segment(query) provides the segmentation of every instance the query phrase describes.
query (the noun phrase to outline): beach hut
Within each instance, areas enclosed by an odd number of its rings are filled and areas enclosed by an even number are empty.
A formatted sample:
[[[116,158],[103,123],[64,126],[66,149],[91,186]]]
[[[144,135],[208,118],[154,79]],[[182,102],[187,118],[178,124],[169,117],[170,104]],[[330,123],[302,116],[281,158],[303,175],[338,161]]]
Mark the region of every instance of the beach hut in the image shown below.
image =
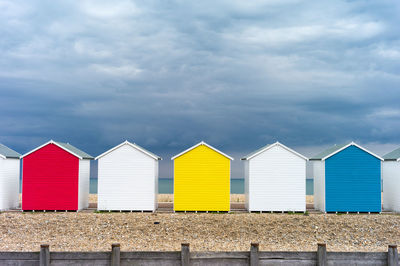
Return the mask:
[[[67,143],[56,142],[52,140],[21,156],[23,168],[22,179],[22,210],[79,210],[88,207],[90,168],[90,161],[93,157],[71,145]]]
[[[171,158],[174,162],[174,211],[230,211],[230,162],[234,159],[204,142],[201,142]]]
[[[314,183],[314,204],[315,208],[325,212],[381,212],[381,164],[382,158],[369,151],[353,142],[345,145],[336,145],[309,159],[313,161]]]
[[[247,211],[297,211],[306,212],[306,163],[308,159],[304,156],[277,141],[276,143],[267,145],[243,158],[244,162],[245,190],[245,203]]]
[[[382,176],[383,176],[383,209],[396,212],[400,212],[400,148],[399,148],[383,156],[384,161],[383,164]]]
[[[18,207],[19,203],[19,190],[20,168],[20,154],[0,143],[0,211]]]
[[[158,183],[158,162],[161,158],[136,144],[126,141],[96,157],[98,161],[98,210],[120,210],[129,211],[133,210],[142,211],[155,211],[157,207]]]

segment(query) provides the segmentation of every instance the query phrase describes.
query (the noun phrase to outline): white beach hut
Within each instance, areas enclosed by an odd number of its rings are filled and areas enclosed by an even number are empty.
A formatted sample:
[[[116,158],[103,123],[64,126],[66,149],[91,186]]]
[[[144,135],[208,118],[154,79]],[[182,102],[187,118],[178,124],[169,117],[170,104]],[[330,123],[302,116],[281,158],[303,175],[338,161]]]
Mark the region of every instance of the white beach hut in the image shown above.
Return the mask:
[[[278,142],[275,143],[268,145],[242,158],[245,162],[245,202],[247,211],[297,211],[306,212],[306,163],[308,159],[304,156]]]
[[[400,148],[399,148],[383,156],[384,161],[382,170],[383,184],[383,209],[396,212],[400,212]]]
[[[19,203],[19,191],[20,169],[20,154],[0,143],[0,211],[18,207]]]
[[[155,211],[157,207],[158,181],[158,162],[162,158],[135,144],[126,141],[95,158],[98,160],[98,210],[145,211]]]

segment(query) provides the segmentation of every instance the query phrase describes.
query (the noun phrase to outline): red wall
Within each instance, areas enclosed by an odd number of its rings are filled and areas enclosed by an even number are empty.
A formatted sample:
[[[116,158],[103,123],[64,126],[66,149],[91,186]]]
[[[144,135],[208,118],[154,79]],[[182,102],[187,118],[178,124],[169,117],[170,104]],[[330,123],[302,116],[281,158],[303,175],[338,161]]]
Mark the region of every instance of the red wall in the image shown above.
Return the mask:
[[[23,158],[22,198],[22,210],[78,210],[78,192],[79,170],[79,158],[73,155],[53,144],[49,144]]]

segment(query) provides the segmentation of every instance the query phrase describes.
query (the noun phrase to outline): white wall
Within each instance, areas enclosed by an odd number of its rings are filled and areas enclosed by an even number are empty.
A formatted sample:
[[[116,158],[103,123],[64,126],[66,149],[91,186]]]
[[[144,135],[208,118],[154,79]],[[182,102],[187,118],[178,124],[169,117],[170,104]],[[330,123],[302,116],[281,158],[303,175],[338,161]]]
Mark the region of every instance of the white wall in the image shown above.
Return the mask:
[[[14,159],[10,158],[6,159],[0,158],[0,210],[5,210],[18,207],[19,203],[19,190],[20,168],[20,159]]]
[[[155,200],[158,175],[158,164],[154,163],[155,159],[127,144],[126,144],[99,158],[98,163],[98,210],[149,210],[154,211],[156,204]]]
[[[249,160],[249,211],[306,211],[306,160],[302,158],[278,144],[254,157]]]
[[[248,211],[249,209],[249,163],[246,159],[244,162],[244,176],[245,182],[244,186],[245,200],[245,207]]]
[[[154,209],[155,211],[158,207],[158,189],[159,183],[158,185],[159,168],[159,162],[158,160],[154,160],[154,178],[155,182],[154,199]]]
[[[382,163],[383,167],[382,169],[383,179],[383,209],[392,211],[400,212],[400,162],[392,161],[386,161]]]
[[[89,204],[89,199],[90,179],[90,160],[86,159],[84,159],[79,161],[79,186],[78,205],[78,209],[80,210],[86,208],[88,208]]]
[[[319,210],[325,212],[325,161],[313,161],[314,184],[314,208]]]

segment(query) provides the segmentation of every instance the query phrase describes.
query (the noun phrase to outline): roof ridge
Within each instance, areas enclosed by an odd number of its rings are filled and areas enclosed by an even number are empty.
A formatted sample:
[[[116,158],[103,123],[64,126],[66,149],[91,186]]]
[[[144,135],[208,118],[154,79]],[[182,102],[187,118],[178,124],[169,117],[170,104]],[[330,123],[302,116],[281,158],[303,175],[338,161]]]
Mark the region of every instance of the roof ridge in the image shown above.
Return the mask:
[[[10,158],[18,158],[22,155],[20,154],[14,150],[5,145],[1,143],[0,144],[0,153],[1,157]]]
[[[234,160],[234,158],[229,156],[216,148],[210,145],[203,141],[202,141],[198,143],[185,150],[178,154],[172,157],[171,160],[173,160],[192,150],[198,147],[199,146],[203,145],[211,149],[225,157],[231,160]]]
[[[383,159],[388,160],[399,160],[400,158],[400,147],[388,153],[383,156]]]
[[[54,143],[59,145],[66,149],[67,150],[74,154],[76,154],[84,159],[93,159],[93,156],[92,156],[76,147],[67,142],[59,142],[53,141]]]
[[[351,141],[350,143],[342,144],[334,144],[334,145],[327,148],[315,155],[310,158],[310,160],[321,160],[327,156],[344,147],[347,145],[351,144]]]

